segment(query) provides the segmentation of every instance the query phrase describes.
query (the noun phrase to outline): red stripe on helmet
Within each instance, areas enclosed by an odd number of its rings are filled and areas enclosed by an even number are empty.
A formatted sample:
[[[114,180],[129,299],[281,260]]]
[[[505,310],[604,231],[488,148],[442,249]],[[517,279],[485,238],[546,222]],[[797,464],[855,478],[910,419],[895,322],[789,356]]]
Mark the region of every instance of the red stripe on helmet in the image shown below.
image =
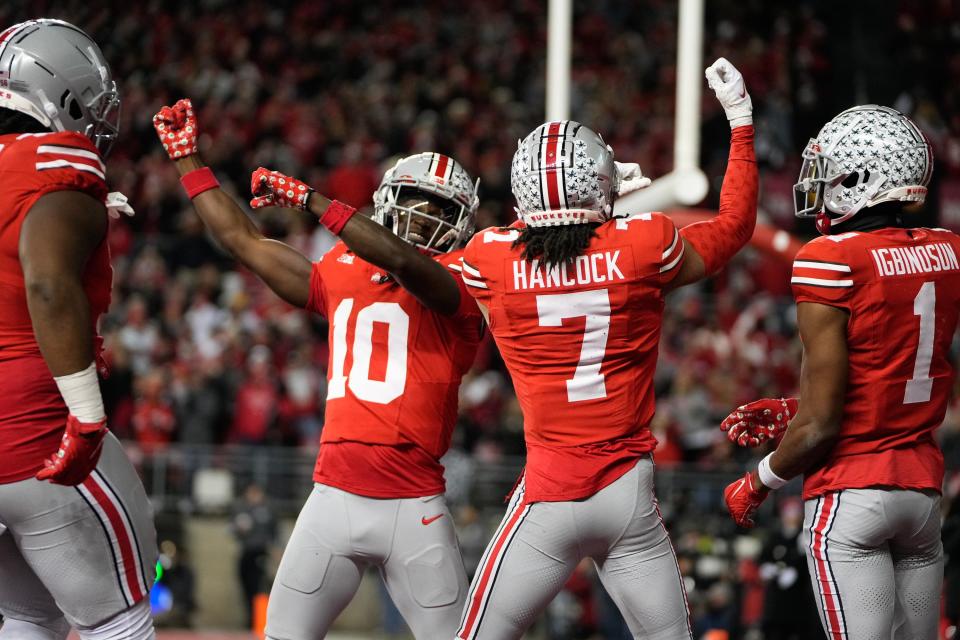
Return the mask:
[[[442,179],[444,179],[450,159],[446,156],[438,153],[437,163],[437,167],[435,171],[435,177]]]
[[[547,185],[548,204],[550,209],[557,209],[561,207],[559,174],[556,167],[560,150],[559,139],[562,122],[554,122],[549,125],[547,133],[548,138],[546,146],[544,163],[547,168],[545,172],[545,177]]]

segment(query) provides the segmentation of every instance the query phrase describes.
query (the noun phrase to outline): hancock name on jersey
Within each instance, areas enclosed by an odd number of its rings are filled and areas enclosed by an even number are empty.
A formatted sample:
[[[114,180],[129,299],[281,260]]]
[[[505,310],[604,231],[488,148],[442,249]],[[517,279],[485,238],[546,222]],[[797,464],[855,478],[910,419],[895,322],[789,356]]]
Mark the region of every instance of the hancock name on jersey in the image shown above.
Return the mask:
[[[924,245],[905,247],[890,247],[871,249],[871,253],[875,262],[879,276],[890,276],[920,273],[928,273],[959,269],[958,260],[953,248],[948,243],[933,243]]]
[[[558,287],[566,287],[608,282],[625,278],[617,263],[621,250],[599,252],[578,256],[572,264],[553,265],[548,269],[541,266],[539,260],[528,261],[524,260],[513,260],[513,285],[515,290],[539,289]]]

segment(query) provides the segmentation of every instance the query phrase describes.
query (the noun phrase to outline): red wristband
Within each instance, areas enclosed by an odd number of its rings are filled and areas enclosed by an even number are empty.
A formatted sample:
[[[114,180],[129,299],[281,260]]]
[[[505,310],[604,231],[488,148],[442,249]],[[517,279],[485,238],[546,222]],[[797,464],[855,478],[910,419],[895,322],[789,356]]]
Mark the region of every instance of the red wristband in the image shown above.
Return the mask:
[[[182,185],[191,200],[201,193],[220,186],[218,181],[212,171],[209,167],[202,167],[183,175],[180,179]]]
[[[330,230],[334,235],[339,235],[348,220],[356,213],[356,209],[335,199],[320,218],[320,223]]]

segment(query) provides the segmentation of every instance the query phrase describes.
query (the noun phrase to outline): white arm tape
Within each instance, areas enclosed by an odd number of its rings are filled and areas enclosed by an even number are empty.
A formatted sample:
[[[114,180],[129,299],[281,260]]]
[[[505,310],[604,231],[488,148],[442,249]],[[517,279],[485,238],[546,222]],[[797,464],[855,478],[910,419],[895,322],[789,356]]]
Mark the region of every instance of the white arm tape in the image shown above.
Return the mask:
[[[780,488],[787,484],[788,480],[783,479],[774,472],[770,465],[770,459],[774,453],[771,453],[762,459],[758,467],[758,474],[761,482],[768,487],[775,490]]]
[[[59,390],[70,413],[83,423],[97,423],[106,417],[95,364],[92,362],[87,368],[78,372],[54,378]]]

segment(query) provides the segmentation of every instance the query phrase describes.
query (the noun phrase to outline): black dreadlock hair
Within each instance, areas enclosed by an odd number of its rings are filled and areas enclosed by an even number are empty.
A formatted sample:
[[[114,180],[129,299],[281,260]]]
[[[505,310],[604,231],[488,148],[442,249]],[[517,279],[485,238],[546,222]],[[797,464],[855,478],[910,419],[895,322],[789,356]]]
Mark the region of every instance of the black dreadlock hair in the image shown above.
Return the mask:
[[[4,108],[0,108],[0,135],[4,135],[18,133],[41,133],[48,132],[51,130],[34,118],[26,114],[10,109]]]
[[[517,240],[513,242],[513,247],[522,246],[521,258],[528,261],[539,260],[540,264],[548,268],[553,266],[573,263],[577,257],[583,253],[589,245],[591,239],[596,237],[596,229],[599,223],[569,225],[554,227],[524,227]]]

